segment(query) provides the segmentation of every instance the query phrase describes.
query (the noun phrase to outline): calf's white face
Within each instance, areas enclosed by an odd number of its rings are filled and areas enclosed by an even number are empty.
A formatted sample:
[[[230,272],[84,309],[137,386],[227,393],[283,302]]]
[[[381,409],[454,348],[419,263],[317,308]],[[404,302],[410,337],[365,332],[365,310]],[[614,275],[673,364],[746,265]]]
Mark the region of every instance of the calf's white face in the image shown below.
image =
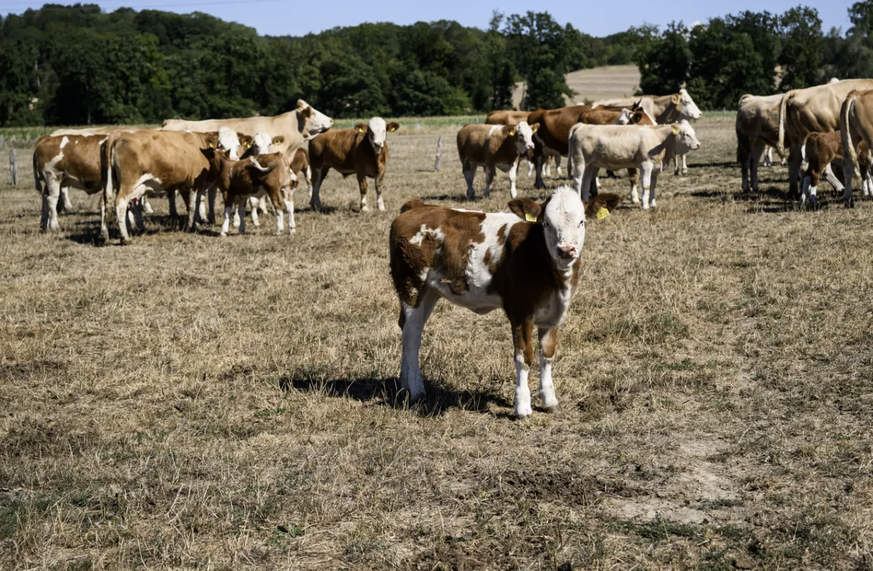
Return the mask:
[[[702,146],[696,137],[696,133],[690,123],[686,120],[682,120],[678,125],[678,130],[674,129],[677,139],[677,154],[693,150],[697,150]]]
[[[238,152],[241,145],[236,132],[227,127],[220,127],[218,135],[218,148],[227,151],[229,158],[235,160],[239,159]]]
[[[266,154],[270,152],[270,148],[272,144],[272,139],[267,133],[259,133],[254,136],[252,148],[255,155]]]
[[[368,136],[376,155],[380,154],[385,145],[387,137],[387,125],[383,118],[375,117],[368,122]]]
[[[616,125],[627,125],[631,123],[632,119],[632,112],[628,109],[622,109],[621,113],[616,122]]]
[[[564,187],[557,189],[546,205],[542,220],[547,249],[559,268],[566,268],[573,264],[578,258],[584,243],[586,218],[585,213],[585,206],[577,193],[569,187]]]
[[[682,115],[691,119],[698,119],[702,117],[702,113],[696,105],[691,97],[683,87],[679,93],[682,106]]]
[[[516,126],[517,145],[519,154],[525,154],[526,152],[534,149],[533,135],[540,125],[536,124],[532,127],[527,122],[523,121]]]

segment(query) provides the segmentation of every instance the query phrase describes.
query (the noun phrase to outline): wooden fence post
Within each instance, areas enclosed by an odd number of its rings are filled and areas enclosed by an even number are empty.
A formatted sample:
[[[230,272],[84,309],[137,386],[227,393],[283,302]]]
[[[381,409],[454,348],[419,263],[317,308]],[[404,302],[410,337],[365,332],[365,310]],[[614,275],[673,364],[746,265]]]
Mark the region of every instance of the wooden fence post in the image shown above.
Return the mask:
[[[10,149],[9,154],[10,166],[11,182],[12,186],[17,186],[18,182],[18,168],[16,154],[14,149]]]
[[[440,135],[438,141],[435,164],[435,172],[439,170],[441,162],[442,146],[443,137],[444,136]]]

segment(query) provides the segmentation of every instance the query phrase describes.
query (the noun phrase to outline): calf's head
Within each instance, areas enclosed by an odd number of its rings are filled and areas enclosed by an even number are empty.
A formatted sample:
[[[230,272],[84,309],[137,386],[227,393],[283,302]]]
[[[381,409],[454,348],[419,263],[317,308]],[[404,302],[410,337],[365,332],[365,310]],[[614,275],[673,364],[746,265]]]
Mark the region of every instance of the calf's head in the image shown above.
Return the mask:
[[[579,257],[585,240],[586,222],[589,218],[602,219],[620,203],[620,196],[613,194],[600,194],[588,202],[582,201],[577,193],[569,187],[561,187],[542,203],[538,204],[529,199],[514,199],[509,204],[510,210],[523,219],[541,226],[543,238],[546,244],[546,249],[558,268],[565,269],[572,265]]]
[[[331,128],[334,120],[320,112],[303,100],[301,98],[297,104],[298,131],[302,134],[305,140],[310,140]]]
[[[533,134],[539,129],[539,123],[529,125],[525,120],[514,126],[505,126],[503,129],[505,137],[516,137],[517,150],[519,155],[525,155],[534,149]]]
[[[676,140],[676,154],[683,154],[686,152],[700,149],[701,145],[691,124],[687,120],[683,120],[678,123],[672,124],[673,134]]]
[[[239,158],[239,152],[241,145],[238,134],[228,127],[221,127],[218,132],[218,139],[217,144],[218,148],[227,151],[229,157],[235,160]]]
[[[373,148],[376,155],[379,155],[385,146],[388,132],[394,132],[400,128],[400,125],[394,122],[387,125],[383,118],[375,117],[369,121],[367,125],[361,124],[356,124],[355,129],[360,133],[366,133],[367,137]]]

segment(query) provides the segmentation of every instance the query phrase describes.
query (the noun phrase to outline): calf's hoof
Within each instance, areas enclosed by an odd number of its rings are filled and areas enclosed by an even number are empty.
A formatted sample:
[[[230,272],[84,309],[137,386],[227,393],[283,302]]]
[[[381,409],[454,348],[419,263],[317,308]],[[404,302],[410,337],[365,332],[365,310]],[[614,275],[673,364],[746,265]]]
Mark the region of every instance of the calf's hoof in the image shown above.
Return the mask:
[[[513,412],[513,416],[518,420],[523,420],[528,419],[532,414],[532,409],[528,404],[526,407],[522,407],[516,406]]]

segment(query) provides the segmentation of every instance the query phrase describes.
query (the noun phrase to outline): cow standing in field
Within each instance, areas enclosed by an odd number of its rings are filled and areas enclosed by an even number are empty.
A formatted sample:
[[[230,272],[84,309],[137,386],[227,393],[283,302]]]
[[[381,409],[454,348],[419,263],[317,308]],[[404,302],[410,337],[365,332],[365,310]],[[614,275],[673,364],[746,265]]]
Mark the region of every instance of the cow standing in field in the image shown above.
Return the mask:
[[[101,168],[105,172],[104,191],[104,204],[108,206],[113,200],[118,218],[122,244],[129,243],[130,239],[124,214],[128,205],[148,193],[158,196],[174,190],[180,190],[188,193],[188,227],[192,232],[195,228],[196,205],[198,197],[216,182],[216,174],[202,151],[211,148],[238,149],[239,143],[235,133],[229,129],[223,129],[218,133],[205,133],[150,131],[111,134],[106,142],[102,155]],[[101,238],[105,243],[109,237],[105,209],[102,210]],[[142,221],[138,218],[137,224],[142,231]]]
[[[840,130],[840,109],[848,94],[854,90],[873,89],[873,79],[843,80],[842,81],[788,92],[780,103],[779,141],[780,147],[788,150],[789,192],[792,198],[798,196],[798,184],[801,172],[802,155],[801,148],[806,136],[811,132],[828,132]]]
[[[614,170],[625,168],[639,168],[643,186],[642,209],[656,207],[655,190],[658,173],[664,163],[677,154],[699,149],[700,144],[690,123],[684,120],[679,123],[661,126],[603,126],[579,124],[570,139],[571,155],[574,166],[574,181],[576,190],[586,199],[598,169],[603,168]]]
[[[533,326],[538,328],[540,353],[540,396],[543,408],[550,411],[558,406],[551,373],[557,342],[557,328],[565,318],[578,285],[581,251],[584,243],[587,218],[602,218],[619,203],[619,196],[602,194],[585,204],[571,188],[557,189],[542,205],[525,198],[510,201],[511,213],[488,213],[456,210],[426,205],[416,200],[407,203],[392,223],[390,233],[390,265],[393,282],[400,301],[399,323],[402,333],[401,385],[413,402],[426,395],[419,363],[419,353],[423,329],[437,301],[442,298],[480,314],[502,308],[509,319],[512,330],[516,376],[514,412],[519,419],[532,415],[528,377],[534,354],[532,336]]]
[[[866,148],[869,163],[870,154],[873,149],[873,89],[849,92],[841,108],[840,127],[843,152],[843,161],[845,193],[843,198],[847,207],[854,207],[852,183],[855,169],[861,167],[858,156],[862,146]],[[870,164],[861,169],[862,183],[870,174]]]
[[[780,149],[780,117],[779,110],[784,94],[761,96],[746,94],[740,98],[735,127],[737,138],[737,158],[742,170],[742,188],[744,193],[759,191],[758,180],[758,169],[762,154],[765,158],[765,165],[769,166],[767,149],[776,148],[778,152],[783,153]]]
[[[262,154],[239,160],[231,160],[221,151],[212,148],[202,151],[211,164],[216,180],[216,184],[222,195],[225,207],[225,213],[221,236],[227,236],[233,209],[239,210],[239,234],[245,234],[245,211],[247,199],[254,198],[256,211],[258,198],[265,196],[269,197],[276,213],[277,227],[277,235],[282,235],[284,226],[284,214],[288,216],[288,232],[290,236],[296,232],[294,217],[293,190],[290,185],[295,177],[281,153]]]
[[[386,124],[383,118],[373,117],[367,125],[359,124],[352,129],[332,130],[311,142],[309,148],[309,158],[312,171],[312,177],[310,205],[315,210],[321,210],[320,190],[324,180],[332,167],[345,177],[356,174],[361,196],[360,208],[362,212],[368,211],[367,198],[368,187],[366,177],[374,178],[377,197],[377,207],[380,211],[385,209],[382,195],[384,178],[388,157],[387,134],[399,129],[401,125],[394,123]]]
[[[490,125],[500,125],[515,126],[522,122],[527,122],[529,125],[528,118],[531,112],[523,111],[501,110],[503,111],[493,111],[488,114],[485,124]],[[561,155],[548,148],[543,148],[543,176],[551,177],[551,164],[554,159],[557,176],[561,177]],[[528,160],[528,177],[532,176],[535,166],[533,152],[529,152],[522,158]]]
[[[528,120],[531,124],[538,123],[540,127],[535,138],[534,158],[536,170],[536,179],[534,187],[538,189],[546,188],[542,177],[544,159],[548,152],[547,148],[562,156],[566,156],[568,152],[568,143],[570,129],[576,124],[581,114],[592,109],[591,105],[578,105],[553,110],[539,109],[530,114]]]
[[[836,159],[842,160],[844,154],[841,136],[839,131],[824,133],[813,132],[806,136],[802,146],[802,159],[808,165],[804,175],[801,193],[801,206],[814,208],[817,200],[817,189],[821,178],[824,174],[837,192],[844,192],[845,187],[837,178],[832,171],[831,164]],[[873,191],[867,145],[862,141],[857,146],[859,163],[862,180],[862,190],[864,196],[870,196]]]
[[[161,129],[168,131],[216,132],[222,127],[227,127],[236,132],[253,137],[259,133],[267,133],[275,137],[283,136],[283,142],[273,149],[286,156],[331,128],[333,120],[317,110],[303,100],[299,100],[295,110],[273,117],[255,117],[240,119],[210,120],[200,121],[166,120]],[[208,219],[210,223],[215,223],[214,206],[216,193],[214,189],[209,189],[209,208]]]
[[[457,146],[467,187],[467,198],[471,200],[476,197],[473,185],[477,169],[481,166],[485,172],[485,182],[484,197],[489,199],[491,185],[498,169],[508,173],[510,182],[510,197],[517,197],[516,180],[518,168],[521,158],[534,148],[533,136],[539,128],[538,124],[530,125],[523,121],[514,126],[494,125],[480,125],[466,124],[457,134]]]

